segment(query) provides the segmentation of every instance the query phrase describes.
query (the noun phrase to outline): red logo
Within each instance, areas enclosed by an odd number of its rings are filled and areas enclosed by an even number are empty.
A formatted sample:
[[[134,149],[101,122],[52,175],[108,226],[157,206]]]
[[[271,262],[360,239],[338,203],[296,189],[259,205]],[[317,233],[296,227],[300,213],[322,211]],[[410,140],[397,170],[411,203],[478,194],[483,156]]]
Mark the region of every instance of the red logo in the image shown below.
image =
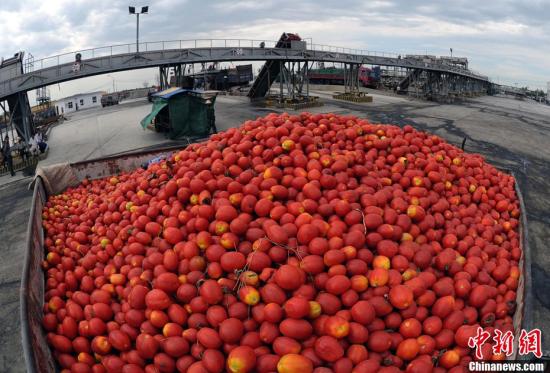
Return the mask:
[[[523,328],[519,338],[519,355],[526,355],[532,353],[538,358],[542,358],[541,343],[541,329],[534,329],[527,333]]]
[[[519,338],[519,355],[527,355],[532,353],[538,358],[542,358],[541,341],[542,334],[540,329],[535,329],[528,332],[522,328]],[[514,345],[514,336],[511,330],[504,333],[498,329],[494,329],[494,334],[493,338],[494,344],[492,347],[493,355],[505,354],[510,357],[513,353]],[[491,334],[478,326],[476,335],[468,339],[468,346],[473,349],[475,348],[475,357],[479,360],[483,359],[482,349],[483,344],[489,340]]]
[[[468,346],[471,348],[475,348],[475,354],[476,358],[480,360],[483,359],[481,348],[484,343],[490,338],[490,333],[486,331],[485,331],[480,327],[478,327],[476,336],[472,337],[469,338],[468,342]]]
[[[499,329],[494,329],[494,335],[493,339],[495,343],[493,347],[493,352],[495,355],[503,353],[510,357],[513,353],[513,345],[514,337],[511,331],[507,331],[504,335]]]

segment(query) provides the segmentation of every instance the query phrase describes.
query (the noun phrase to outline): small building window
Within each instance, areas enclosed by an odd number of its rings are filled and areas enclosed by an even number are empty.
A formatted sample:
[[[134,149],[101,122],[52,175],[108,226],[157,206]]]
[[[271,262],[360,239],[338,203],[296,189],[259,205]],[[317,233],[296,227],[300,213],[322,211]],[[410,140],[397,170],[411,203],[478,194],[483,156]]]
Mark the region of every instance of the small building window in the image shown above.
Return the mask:
[[[80,105],[83,106],[84,106],[84,99],[80,99]]]
[[[92,98],[92,103],[96,103],[97,102],[97,98],[98,97],[94,96]]]
[[[73,103],[72,102],[68,102],[67,105],[68,108],[71,109],[73,108]]]

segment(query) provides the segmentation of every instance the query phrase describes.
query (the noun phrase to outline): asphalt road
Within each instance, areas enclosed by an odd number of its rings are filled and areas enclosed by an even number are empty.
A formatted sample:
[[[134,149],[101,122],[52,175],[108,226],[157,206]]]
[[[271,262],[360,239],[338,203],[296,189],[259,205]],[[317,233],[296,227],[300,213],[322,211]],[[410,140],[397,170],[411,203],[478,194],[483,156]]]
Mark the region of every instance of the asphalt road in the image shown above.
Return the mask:
[[[550,255],[546,247],[550,236],[550,165],[550,107],[530,102],[518,101],[510,98],[486,97],[471,100],[463,104],[444,105],[376,94],[372,104],[358,104],[332,100],[329,93],[315,92],[326,102],[325,106],[307,111],[354,114],[378,123],[409,124],[438,135],[458,146],[467,138],[465,150],[482,154],[493,164],[513,171],[522,190],[526,206],[529,237],[529,247],[532,257],[531,272],[536,290],[533,294],[534,311],[526,316],[534,327],[542,328],[544,336],[550,335]],[[139,102],[102,109],[93,109],[75,114],[67,121],[54,129],[50,137],[50,152],[44,164],[66,161],[72,162],[105,156],[131,149],[162,144],[170,142],[161,135],[142,130],[138,123],[151,107],[145,102]],[[21,346],[19,314],[19,286],[27,222],[32,194],[27,190],[28,178],[2,185],[7,179],[1,179],[0,184],[0,311],[0,372],[22,372],[24,365]],[[217,128],[222,130],[277,110],[252,107],[244,97],[218,97],[216,105]],[[543,348],[546,355],[550,355],[550,338],[543,337]]]
[[[19,293],[26,238],[26,229],[29,216],[29,211],[32,198],[32,191],[27,190],[28,180],[23,179],[0,187],[0,230],[1,234],[0,245],[0,372],[24,372],[24,360],[21,342],[21,337],[19,311]]]

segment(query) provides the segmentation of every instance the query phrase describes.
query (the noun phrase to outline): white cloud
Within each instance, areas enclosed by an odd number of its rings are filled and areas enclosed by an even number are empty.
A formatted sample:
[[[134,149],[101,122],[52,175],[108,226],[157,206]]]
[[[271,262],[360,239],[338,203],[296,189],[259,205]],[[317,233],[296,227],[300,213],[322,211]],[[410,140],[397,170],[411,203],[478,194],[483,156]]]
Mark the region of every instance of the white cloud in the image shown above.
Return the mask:
[[[213,6],[213,8],[223,12],[245,11],[269,9],[273,5],[273,1],[269,1],[267,0],[263,1],[247,0],[242,0],[238,1],[222,1],[216,2]]]

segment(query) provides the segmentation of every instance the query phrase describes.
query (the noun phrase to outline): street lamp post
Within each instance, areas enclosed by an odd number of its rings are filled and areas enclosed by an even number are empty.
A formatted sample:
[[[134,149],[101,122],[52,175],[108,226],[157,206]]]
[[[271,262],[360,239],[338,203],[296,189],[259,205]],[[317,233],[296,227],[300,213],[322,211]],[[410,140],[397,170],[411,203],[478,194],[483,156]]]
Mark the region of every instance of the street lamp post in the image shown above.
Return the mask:
[[[106,75],[112,79],[112,85],[113,93],[116,92],[115,82],[115,78],[112,75],[108,74]]]
[[[139,18],[140,14],[148,14],[148,6],[143,6],[141,7],[141,11],[137,12],[136,11],[136,7],[130,6],[129,7],[129,14],[134,14],[137,16],[136,21],[136,53],[139,53]]]

